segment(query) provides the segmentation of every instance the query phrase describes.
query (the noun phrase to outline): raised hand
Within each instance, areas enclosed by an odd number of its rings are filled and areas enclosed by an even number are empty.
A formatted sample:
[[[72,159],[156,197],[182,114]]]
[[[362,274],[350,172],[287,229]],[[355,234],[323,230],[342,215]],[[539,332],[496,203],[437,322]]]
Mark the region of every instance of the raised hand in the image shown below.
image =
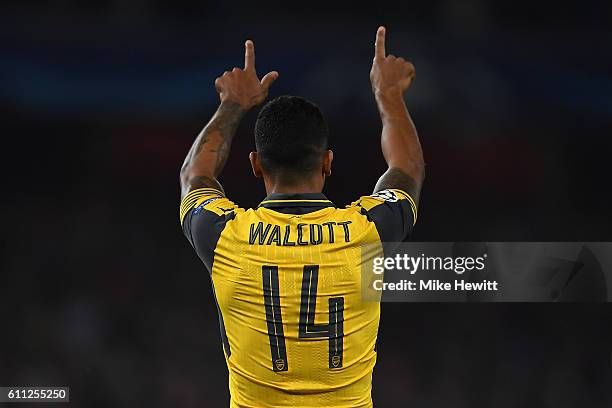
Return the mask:
[[[415,77],[415,69],[413,64],[400,57],[396,57],[393,55],[386,55],[385,46],[385,42],[386,28],[381,26],[377,29],[375,45],[375,55],[371,69],[370,76],[373,91],[376,95],[389,92],[403,94],[408,88]]]
[[[220,97],[221,102],[234,102],[239,104],[243,109],[247,110],[262,103],[266,99],[270,85],[277,79],[279,75],[277,71],[268,72],[260,81],[257,75],[255,68],[255,57],[254,44],[250,39],[245,42],[245,59],[244,70],[236,67],[231,71],[226,71],[219,77],[215,81],[215,86]]]

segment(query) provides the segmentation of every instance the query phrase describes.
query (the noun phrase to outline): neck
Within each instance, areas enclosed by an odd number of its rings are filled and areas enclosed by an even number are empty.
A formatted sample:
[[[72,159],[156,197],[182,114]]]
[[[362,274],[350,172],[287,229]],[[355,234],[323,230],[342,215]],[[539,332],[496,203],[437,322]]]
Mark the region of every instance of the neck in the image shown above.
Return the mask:
[[[323,178],[313,178],[309,180],[302,180],[291,183],[284,183],[277,180],[264,178],[265,187],[268,195],[275,193],[290,194],[313,193],[321,193],[323,188]]]

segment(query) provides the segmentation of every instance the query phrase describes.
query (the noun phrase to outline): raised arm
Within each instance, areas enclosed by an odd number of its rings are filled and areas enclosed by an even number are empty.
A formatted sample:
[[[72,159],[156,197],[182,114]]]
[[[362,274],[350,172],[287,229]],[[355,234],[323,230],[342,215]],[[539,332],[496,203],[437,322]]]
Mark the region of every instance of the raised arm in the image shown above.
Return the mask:
[[[386,31],[384,27],[379,27],[376,35],[375,50],[375,55],[370,75],[372,87],[376,100],[382,123],[381,144],[383,155],[388,165],[388,169],[378,181],[375,187],[375,192],[390,188],[396,188],[406,191],[418,203],[422,183],[424,179],[424,161],[421,147],[416,129],[407,110],[403,95],[410,85],[415,76],[415,68],[411,63],[392,55],[386,55],[385,48],[385,37]]]
[[[210,187],[223,191],[221,185],[217,179],[227,160],[230,150],[232,140],[241,119],[247,111],[265,100],[270,86],[278,76],[278,72],[272,71],[259,80],[255,68],[255,58],[253,41],[248,40],[245,44],[245,60],[244,69],[235,68],[231,71],[225,71],[223,75],[215,80],[215,86],[220,98],[220,104],[214,115],[195,140],[186,157],[180,172],[181,194],[181,199],[192,190],[205,187]]]

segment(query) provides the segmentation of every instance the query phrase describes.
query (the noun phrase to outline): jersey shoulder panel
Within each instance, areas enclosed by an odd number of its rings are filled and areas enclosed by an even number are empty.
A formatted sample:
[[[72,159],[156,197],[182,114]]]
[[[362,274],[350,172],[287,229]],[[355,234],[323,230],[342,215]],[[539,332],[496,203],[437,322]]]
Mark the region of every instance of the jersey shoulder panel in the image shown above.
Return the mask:
[[[222,232],[227,222],[235,217],[237,213],[245,212],[244,210],[225,197],[224,193],[219,190],[208,188],[194,190],[184,197],[181,203],[179,215],[183,231],[185,235],[209,270],[211,271],[215,248]]]
[[[183,198],[181,202],[179,216],[181,224],[183,224],[186,216],[192,209],[196,214],[205,210],[213,213],[217,215],[223,215],[230,211],[235,211],[241,208],[225,197],[224,193],[219,190],[211,188],[201,188],[192,191]]]
[[[382,241],[386,242],[403,241],[409,236],[416,221],[417,217],[417,207],[413,198],[406,192],[400,189],[385,189],[371,195],[363,196],[346,207],[358,209],[375,224]]]

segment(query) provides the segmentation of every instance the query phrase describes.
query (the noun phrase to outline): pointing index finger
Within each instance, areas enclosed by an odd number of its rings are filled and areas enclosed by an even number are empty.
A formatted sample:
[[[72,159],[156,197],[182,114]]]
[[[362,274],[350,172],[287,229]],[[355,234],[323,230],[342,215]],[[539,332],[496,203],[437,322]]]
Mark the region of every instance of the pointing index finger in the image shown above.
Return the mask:
[[[255,64],[254,45],[252,41],[248,39],[245,43],[245,60],[244,69],[246,70],[253,69],[254,71]]]
[[[380,26],[377,31],[376,35],[375,48],[375,58],[385,58],[386,54],[385,47],[385,38],[386,30],[384,26]]]

